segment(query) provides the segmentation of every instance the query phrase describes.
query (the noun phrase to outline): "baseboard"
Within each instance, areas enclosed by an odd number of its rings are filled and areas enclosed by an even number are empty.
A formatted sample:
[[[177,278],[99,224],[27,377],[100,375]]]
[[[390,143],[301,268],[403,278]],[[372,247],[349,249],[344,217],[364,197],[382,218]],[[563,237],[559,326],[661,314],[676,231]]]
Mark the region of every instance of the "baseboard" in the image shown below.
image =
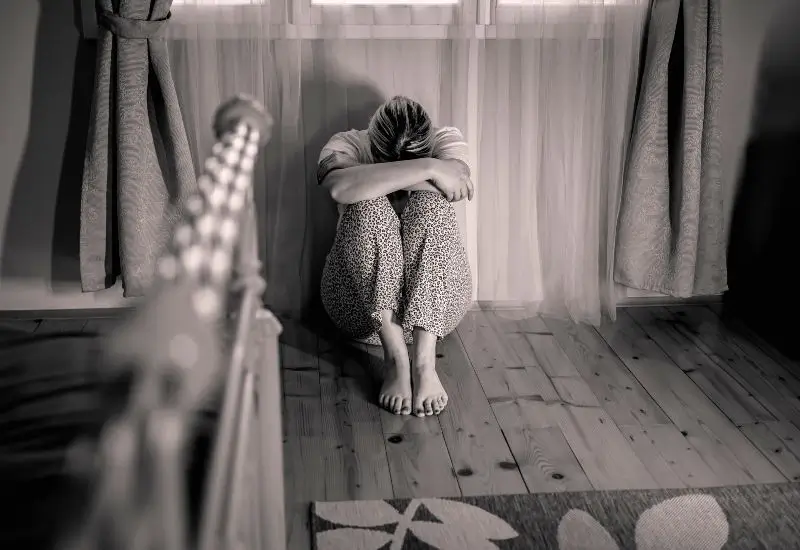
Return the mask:
[[[78,309],[61,309],[39,310],[6,310],[0,311],[0,319],[11,320],[28,320],[51,319],[111,318],[118,317],[132,310],[134,306],[126,306],[124,307],[86,308]]]
[[[32,310],[0,310],[0,319],[36,320],[43,319],[111,318],[120,316],[132,310],[134,306],[119,307],[70,309]],[[619,307],[633,307],[718,304],[722,302],[722,295],[715,296],[704,296],[688,298],[676,298],[665,296],[643,297],[635,297],[622,299],[618,304]],[[470,310],[496,310],[525,309],[530,306],[530,302],[502,300],[477,300],[472,303]],[[292,318],[292,314],[285,317]]]
[[[647,307],[687,305],[703,305],[721,303],[723,298],[722,295],[702,296],[687,298],[678,298],[660,295],[656,296],[628,297],[618,300],[618,307]],[[531,302],[502,300],[498,301],[492,300],[475,300],[471,305],[470,310],[490,310],[526,309],[531,306]]]
[[[630,297],[622,299],[618,302],[618,307],[645,307],[689,305],[705,305],[722,303],[723,299],[723,295],[712,295],[710,296],[701,296],[686,298],[679,298],[667,296]]]

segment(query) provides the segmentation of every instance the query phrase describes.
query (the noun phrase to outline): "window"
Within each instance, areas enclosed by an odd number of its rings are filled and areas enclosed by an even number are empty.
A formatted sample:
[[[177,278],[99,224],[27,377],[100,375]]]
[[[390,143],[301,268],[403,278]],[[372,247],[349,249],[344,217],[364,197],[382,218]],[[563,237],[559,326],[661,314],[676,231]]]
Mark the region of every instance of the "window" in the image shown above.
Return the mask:
[[[610,20],[609,15],[618,8],[626,4],[641,4],[644,0],[487,0],[489,3],[490,23],[497,38],[547,37],[552,34],[562,36],[573,31],[577,37],[587,36],[601,38],[606,34],[606,25]]]
[[[460,0],[311,0],[311,5],[320,6],[388,6],[392,5],[397,6],[424,6],[453,5],[458,4]]]
[[[421,38],[432,39],[455,38],[508,38],[541,37],[574,31],[579,36],[603,36],[607,33],[608,10],[643,4],[647,0],[173,0],[173,25],[170,35],[181,38],[180,22],[209,22],[221,27],[229,38],[260,35],[268,31],[271,38],[323,38],[390,39]]]
[[[173,0],[172,6],[188,5],[207,6],[232,6],[255,5],[265,4],[271,0]]]
[[[587,6],[600,6],[615,5],[618,0],[497,0],[498,5],[510,5],[536,7],[542,8],[563,6],[564,7]]]
[[[246,9],[250,7],[270,5],[271,11],[288,11],[288,24],[295,25],[357,26],[363,30],[365,26],[376,27],[395,27],[399,32],[400,26],[444,26],[458,24],[474,25],[478,23],[476,15],[478,3],[489,0],[173,0],[174,16],[180,21],[182,7],[199,12],[206,8],[235,9]],[[389,31],[392,35],[398,31]]]

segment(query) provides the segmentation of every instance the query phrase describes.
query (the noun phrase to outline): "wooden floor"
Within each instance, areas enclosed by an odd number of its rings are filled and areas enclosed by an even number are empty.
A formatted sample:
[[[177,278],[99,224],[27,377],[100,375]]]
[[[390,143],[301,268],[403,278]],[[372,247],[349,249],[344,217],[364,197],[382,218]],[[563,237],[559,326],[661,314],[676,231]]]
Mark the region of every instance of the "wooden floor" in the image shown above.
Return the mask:
[[[373,405],[380,366],[379,348],[340,344],[333,336],[285,320],[281,342],[284,394],[284,455],[290,550],[309,550],[309,501],[428,496],[449,496],[603,489],[695,487],[800,480],[800,368],[748,333],[722,325],[717,309],[703,306],[621,308],[617,322],[597,329],[549,319],[528,318],[514,310],[471,311],[456,332],[439,343],[438,368],[450,397],[447,410],[438,418],[397,417]],[[103,331],[114,323],[112,319],[0,321],[0,335],[21,332]]]
[[[285,466],[290,549],[309,550],[308,503],[315,500],[368,499],[610,489],[697,487],[800,480],[800,369],[754,336],[722,326],[716,309],[706,306],[632,308],[620,310],[617,322],[597,329],[549,319],[528,318],[512,310],[471,311],[455,333],[440,342],[438,369],[450,397],[447,410],[437,418],[398,417],[380,410],[373,404],[376,388],[373,379],[380,366],[377,348],[347,346],[286,321],[282,344],[285,408]]]

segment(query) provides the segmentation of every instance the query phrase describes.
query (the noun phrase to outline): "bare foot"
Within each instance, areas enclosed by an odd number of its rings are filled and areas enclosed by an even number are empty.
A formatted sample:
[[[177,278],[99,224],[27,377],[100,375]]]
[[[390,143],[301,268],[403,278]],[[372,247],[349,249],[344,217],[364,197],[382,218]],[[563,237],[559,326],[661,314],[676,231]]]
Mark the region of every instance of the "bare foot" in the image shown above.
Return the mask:
[[[384,370],[382,386],[378,398],[378,405],[395,414],[410,414],[412,393],[410,370],[410,360],[402,328],[393,311],[386,310],[381,312],[381,319],[382,325],[379,334],[384,352]]]
[[[405,358],[400,350],[393,354],[385,351],[384,378],[378,400],[380,406],[395,414],[409,415],[411,410],[412,391],[409,360],[407,351],[404,346],[401,350],[405,351]]]
[[[440,414],[447,404],[448,397],[440,380],[436,372],[434,361],[427,364],[415,363],[411,370],[412,376],[412,382],[414,390],[414,414],[419,417]]]
[[[447,404],[448,397],[439,378],[435,368],[436,358],[436,348],[437,336],[419,327],[414,327],[414,362],[411,374],[414,393],[414,414],[420,417],[440,414]]]

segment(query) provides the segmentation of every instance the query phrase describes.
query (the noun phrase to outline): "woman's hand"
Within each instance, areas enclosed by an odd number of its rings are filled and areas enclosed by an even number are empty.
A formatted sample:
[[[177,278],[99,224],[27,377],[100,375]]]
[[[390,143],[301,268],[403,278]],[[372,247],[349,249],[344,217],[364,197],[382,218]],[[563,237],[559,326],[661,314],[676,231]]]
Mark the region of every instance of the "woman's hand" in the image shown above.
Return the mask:
[[[436,188],[446,197],[449,202],[457,202],[466,198],[471,200],[474,193],[474,188],[470,177],[468,168],[461,161],[447,159],[449,160],[433,159],[436,161],[433,166],[431,181]]]

